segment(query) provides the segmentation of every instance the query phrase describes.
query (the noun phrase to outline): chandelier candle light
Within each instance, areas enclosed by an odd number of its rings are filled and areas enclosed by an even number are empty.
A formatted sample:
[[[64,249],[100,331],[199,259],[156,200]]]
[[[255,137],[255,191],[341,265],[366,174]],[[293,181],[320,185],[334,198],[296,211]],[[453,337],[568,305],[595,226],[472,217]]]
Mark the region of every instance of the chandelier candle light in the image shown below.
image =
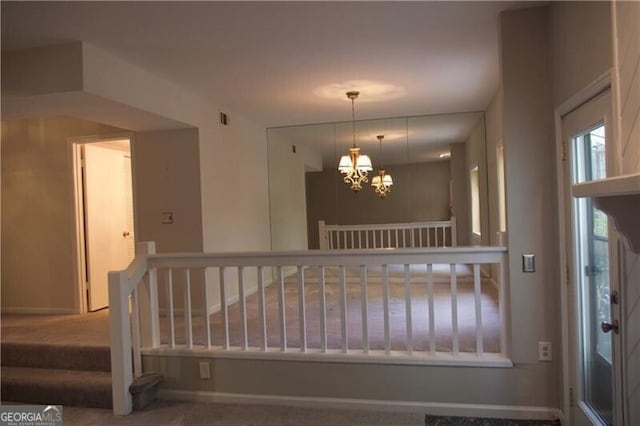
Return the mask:
[[[375,193],[382,199],[386,198],[391,189],[393,182],[391,175],[387,174],[383,166],[382,161],[382,141],[385,135],[378,135],[377,138],[379,140],[380,148],[380,170],[378,171],[378,175],[373,177],[371,185],[375,188]]]
[[[359,91],[351,91],[346,93],[347,97],[351,100],[352,106],[352,118],[353,140],[353,144],[349,151],[349,155],[343,155],[340,160],[338,167],[339,172],[344,175],[343,180],[352,190],[356,192],[362,189],[362,184],[368,182],[368,172],[372,170],[372,164],[368,155],[360,154],[360,149],[356,145],[355,118],[355,113],[354,100],[359,96]]]

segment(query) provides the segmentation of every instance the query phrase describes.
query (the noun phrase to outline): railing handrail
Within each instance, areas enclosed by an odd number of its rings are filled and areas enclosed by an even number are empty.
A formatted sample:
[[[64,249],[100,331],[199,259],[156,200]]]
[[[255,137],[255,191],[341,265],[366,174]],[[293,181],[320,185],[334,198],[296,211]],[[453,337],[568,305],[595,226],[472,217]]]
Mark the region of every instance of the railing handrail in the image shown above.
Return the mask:
[[[344,225],[333,225],[325,224],[325,228],[327,231],[334,230],[359,230],[388,229],[409,229],[433,227],[451,226],[451,220],[443,220],[441,221],[422,221],[416,222],[394,223],[370,224]]]
[[[284,276],[282,272],[287,267],[297,267],[298,278],[300,311],[304,313],[304,267],[321,267],[321,278],[318,285],[324,286],[324,267],[340,267],[342,276],[339,280],[345,292],[345,267],[360,267],[360,282],[362,286],[362,300],[366,302],[366,269],[370,266],[382,266],[385,312],[385,356],[392,354],[388,329],[389,277],[388,265],[404,265],[405,289],[410,285],[409,264],[427,265],[427,283],[433,293],[432,266],[436,264],[450,264],[452,316],[457,320],[456,264],[473,264],[476,307],[476,315],[480,315],[480,264],[499,264],[499,282],[500,354],[504,357],[508,356],[507,318],[504,268],[507,264],[508,248],[491,246],[359,249],[266,252],[172,253],[156,254],[154,242],[138,243],[136,257],[126,270],[109,272],[109,283],[111,344],[111,362],[114,414],[127,414],[131,412],[132,402],[129,387],[134,378],[142,373],[141,348],[156,348],[160,347],[158,288],[157,270],[169,270],[169,286],[171,282],[171,268],[185,268],[185,300],[190,300],[189,268],[219,268],[221,300],[227,301],[225,295],[224,270],[228,267],[238,269],[238,282],[241,318],[244,317],[244,286],[242,280],[244,267],[257,267],[257,287],[261,297],[261,314],[264,325],[264,288],[266,284],[261,272],[263,267],[277,268],[277,283],[283,296]],[[280,300],[280,323],[283,348],[280,352],[285,353],[286,345],[284,314],[284,301]],[[343,345],[346,349],[346,294],[344,294],[341,309],[343,320]],[[482,352],[482,325],[477,330],[477,351]],[[367,336],[366,305],[363,301],[363,336]],[[300,350],[306,353],[306,333],[300,339]],[[188,303],[184,309],[186,320],[191,318],[192,308]],[[406,316],[410,317],[412,299],[407,296]],[[327,352],[326,329],[324,335],[322,354]],[[457,336],[452,351],[459,357]],[[435,356],[435,341],[431,342],[430,353]],[[247,351],[247,341],[245,328],[243,350]],[[430,336],[433,336],[433,318],[430,318]],[[414,351],[410,345],[407,351],[409,358]],[[226,301],[221,304],[226,319]],[[367,342],[363,353],[368,356],[369,348]],[[264,354],[272,354],[263,343]],[[205,292],[204,306],[210,307]],[[191,340],[185,348],[191,350]],[[206,345],[211,350],[211,339]],[[321,310],[326,321],[324,306]],[[406,330],[410,330],[408,318]],[[344,356],[348,356],[347,351],[343,349]],[[246,328],[246,317],[242,322]],[[224,348],[228,350],[228,339]],[[433,295],[429,303],[433,304]]]
[[[456,263],[490,263],[499,261],[507,251],[507,247],[479,246],[472,247],[448,247],[405,249],[388,248],[380,249],[315,250],[301,251],[263,252],[177,253],[156,254],[148,256],[147,261],[150,267],[209,267],[232,266],[320,266],[325,265],[348,266],[419,263],[445,264]]]

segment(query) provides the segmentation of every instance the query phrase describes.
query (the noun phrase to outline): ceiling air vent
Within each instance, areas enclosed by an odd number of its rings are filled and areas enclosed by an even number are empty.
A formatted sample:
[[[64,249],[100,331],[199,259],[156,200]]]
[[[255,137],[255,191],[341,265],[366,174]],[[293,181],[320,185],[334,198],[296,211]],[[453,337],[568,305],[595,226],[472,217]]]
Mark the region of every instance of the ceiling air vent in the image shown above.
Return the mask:
[[[220,112],[220,122],[222,125],[227,126],[228,124],[228,117],[226,113],[222,112]]]

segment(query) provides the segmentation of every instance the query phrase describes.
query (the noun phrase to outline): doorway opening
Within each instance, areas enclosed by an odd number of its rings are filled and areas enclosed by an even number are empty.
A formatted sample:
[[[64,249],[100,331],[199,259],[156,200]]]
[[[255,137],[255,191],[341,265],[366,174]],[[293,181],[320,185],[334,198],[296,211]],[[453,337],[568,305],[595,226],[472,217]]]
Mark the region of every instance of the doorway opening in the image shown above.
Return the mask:
[[[78,291],[78,306],[81,313],[97,311],[108,307],[108,271],[125,269],[135,256],[135,241],[131,151],[131,139],[127,137],[103,139],[96,138],[72,141],[76,211]]]

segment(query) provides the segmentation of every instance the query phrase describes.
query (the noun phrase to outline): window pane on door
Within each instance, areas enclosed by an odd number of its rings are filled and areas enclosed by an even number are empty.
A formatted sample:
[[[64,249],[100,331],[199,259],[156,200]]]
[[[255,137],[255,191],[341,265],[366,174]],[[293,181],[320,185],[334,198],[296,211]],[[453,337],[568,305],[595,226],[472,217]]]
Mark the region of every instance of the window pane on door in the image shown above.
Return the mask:
[[[610,305],[609,258],[608,225],[607,216],[595,206],[592,199],[574,199],[574,215],[573,220],[576,225],[576,238],[575,245],[578,249],[577,270],[582,272],[579,278],[581,347],[580,347],[582,362],[581,368],[582,380],[581,400],[607,425],[611,425],[613,420],[612,403],[612,346],[611,335],[602,332],[600,325],[611,320]],[[574,183],[606,178],[605,137],[605,126],[600,124],[573,136],[572,140],[573,156],[572,160],[573,178]]]

